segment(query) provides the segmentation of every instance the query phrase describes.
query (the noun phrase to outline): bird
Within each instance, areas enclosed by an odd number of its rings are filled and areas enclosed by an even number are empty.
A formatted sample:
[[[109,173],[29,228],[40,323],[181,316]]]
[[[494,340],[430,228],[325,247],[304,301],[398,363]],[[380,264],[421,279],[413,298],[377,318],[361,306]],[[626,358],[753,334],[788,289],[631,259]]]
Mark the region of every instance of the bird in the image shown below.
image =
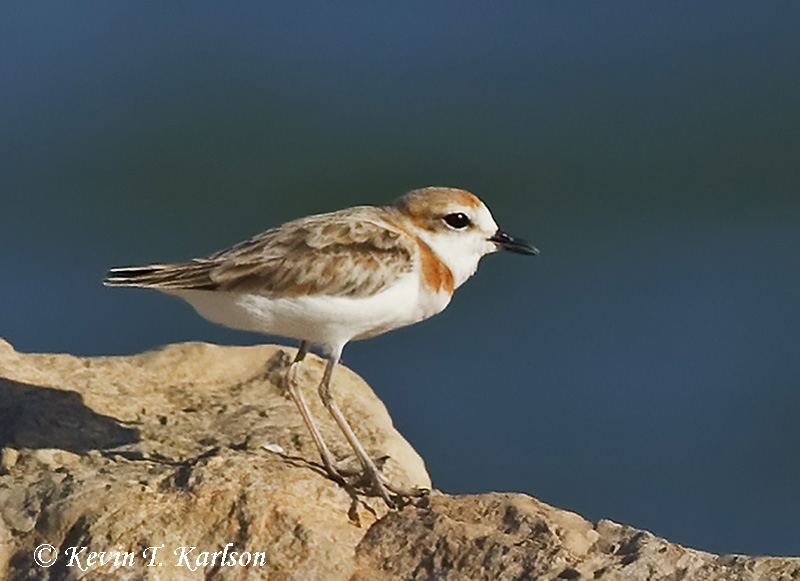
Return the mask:
[[[446,309],[456,289],[474,274],[483,256],[502,250],[525,255],[539,254],[534,246],[501,230],[480,198],[466,190],[447,187],[424,187],[408,192],[387,206],[364,205],[300,218],[272,228],[218,253],[184,262],[112,268],[103,283],[109,287],[145,287],[183,298],[205,319],[231,328],[285,337],[299,342],[297,353],[286,374],[289,393],[311,435],[329,477],[344,485],[343,471],[324,440],[296,382],[297,369],[313,346],[328,358],[318,389],[319,397],[348,442],[360,464],[362,481],[391,507],[404,498],[426,493],[390,482],[369,457],[339,407],[331,387],[331,378],[345,345],[352,341],[366,339],[428,319]]]

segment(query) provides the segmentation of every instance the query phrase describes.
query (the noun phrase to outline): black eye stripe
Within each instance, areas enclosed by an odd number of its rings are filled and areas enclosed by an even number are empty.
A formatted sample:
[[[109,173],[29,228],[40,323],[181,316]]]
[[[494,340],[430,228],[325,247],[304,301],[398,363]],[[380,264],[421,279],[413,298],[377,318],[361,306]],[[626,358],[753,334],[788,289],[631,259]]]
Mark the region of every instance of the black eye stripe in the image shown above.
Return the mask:
[[[449,226],[456,229],[462,229],[470,225],[471,221],[465,214],[460,212],[456,213],[450,214],[444,217],[445,223]]]

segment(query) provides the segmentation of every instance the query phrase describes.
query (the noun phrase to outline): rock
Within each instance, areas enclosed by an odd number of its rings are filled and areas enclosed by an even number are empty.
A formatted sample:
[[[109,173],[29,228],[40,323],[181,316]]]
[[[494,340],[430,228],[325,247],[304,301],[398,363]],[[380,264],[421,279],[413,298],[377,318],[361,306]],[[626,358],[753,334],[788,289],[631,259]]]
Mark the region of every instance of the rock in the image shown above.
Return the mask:
[[[389,511],[380,499],[352,493],[329,480],[319,466],[316,451],[295,407],[281,388],[281,375],[294,350],[271,346],[223,347],[201,344],[182,344],[131,357],[80,358],[68,355],[21,354],[0,340],[0,579],[279,579],[283,580],[480,579],[675,579],[800,580],[800,559],[718,556],[681,547],[644,532],[604,520],[594,525],[575,514],[557,509],[522,494],[446,495],[437,492],[398,511]],[[363,444],[377,457],[388,456],[382,469],[391,480],[410,486],[430,486],[422,460],[394,429],[387,411],[368,386],[343,366],[334,375],[334,391]],[[351,453],[313,393],[307,394],[311,408],[338,458]],[[305,391],[311,392],[322,373],[323,361],[310,357],[300,372]],[[39,563],[56,558],[48,569]]]

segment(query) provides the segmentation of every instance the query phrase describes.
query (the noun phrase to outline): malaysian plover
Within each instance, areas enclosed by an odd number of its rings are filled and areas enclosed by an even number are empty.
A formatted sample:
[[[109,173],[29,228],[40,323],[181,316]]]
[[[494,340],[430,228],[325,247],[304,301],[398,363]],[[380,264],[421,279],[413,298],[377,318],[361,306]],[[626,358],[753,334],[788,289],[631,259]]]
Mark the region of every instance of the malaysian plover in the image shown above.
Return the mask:
[[[180,263],[113,268],[104,284],[151,288],[186,299],[205,319],[233,328],[293,338],[300,342],[298,352],[287,372],[288,390],[313,438],[327,473],[338,482],[344,482],[336,461],[322,437],[295,381],[298,366],[312,345],[319,347],[327,356],[327,364],[318,391],[323,402],[354,451],[367,482],[392,507],[394,503],[391,493],[401,497],[418,491],[388,483],[364,449],[339,408],[331,390],[331,376],[345,346],[349,341],[368,338],[421,321],[441,312],[450,302],[453,292],[474,273],[482,256],[501,250],[534,255],[538,251],[529,243],[512,237],[499,229],[486,205],[474,194],[455,188],[429,187],[411,191],[386,207],[360,206],[297,219],[266,231],[217,254]]]

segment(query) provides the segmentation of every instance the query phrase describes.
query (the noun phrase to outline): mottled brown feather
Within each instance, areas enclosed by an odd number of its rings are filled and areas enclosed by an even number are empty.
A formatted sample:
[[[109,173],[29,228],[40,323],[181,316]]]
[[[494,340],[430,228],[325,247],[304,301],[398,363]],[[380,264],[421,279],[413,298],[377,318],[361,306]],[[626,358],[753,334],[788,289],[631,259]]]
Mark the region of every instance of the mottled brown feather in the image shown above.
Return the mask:
[[[296,296],[311,294],[354,297],[371,295],[384,289],[404,274],[411,271],[415,260],[421,259],[423,266],[430,262],[429,258],[419,257],[413,241],[403,236],[403,231],[387,219],[386,209],[364,206],[299,219],[271,229],[233,247],[205,258],[183,263],[114,269],[105,283],[113,286],[126,285],[173,289],[220,290]]]

